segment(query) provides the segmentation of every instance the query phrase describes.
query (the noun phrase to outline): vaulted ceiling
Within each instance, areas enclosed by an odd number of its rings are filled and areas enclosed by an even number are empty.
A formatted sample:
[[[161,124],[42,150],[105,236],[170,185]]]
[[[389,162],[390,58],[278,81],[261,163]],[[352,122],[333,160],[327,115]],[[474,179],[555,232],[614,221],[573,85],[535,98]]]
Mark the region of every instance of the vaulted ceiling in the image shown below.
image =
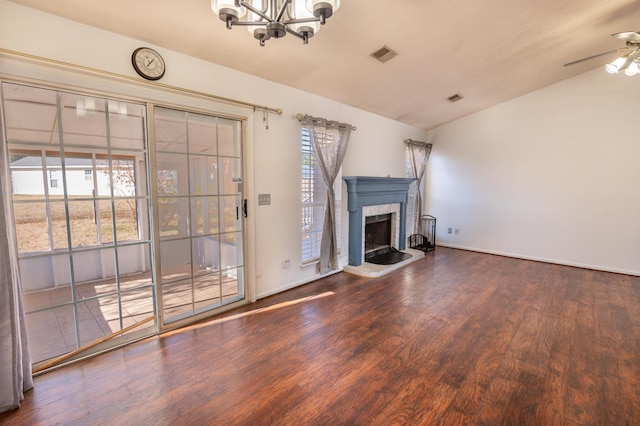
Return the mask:
[[[399,0],[389,1],[342,0],[340,8],[307,46],[291,35],[279,40],[269,40],[263,48],[244,28],[238,27],[229,31],[211,10],[209,0],[55,0],[13,0],[17,3],[193,56],[331,99],[424,129],[428,129],[599,67],[615,58],[615,54],[606,55],[563,68],[564,63],[624,46],[624,42],[610,36],[614,33],[640,30],[640,2],[636,0],[493,0],[489,1]],[[399,56],[384,64],[372,58],[371,53],[386,45],[397,52]],[[451,103],[446,98],[456,94],[463,96],[459,102]],[[640,78],[615,75],[610,78]]]

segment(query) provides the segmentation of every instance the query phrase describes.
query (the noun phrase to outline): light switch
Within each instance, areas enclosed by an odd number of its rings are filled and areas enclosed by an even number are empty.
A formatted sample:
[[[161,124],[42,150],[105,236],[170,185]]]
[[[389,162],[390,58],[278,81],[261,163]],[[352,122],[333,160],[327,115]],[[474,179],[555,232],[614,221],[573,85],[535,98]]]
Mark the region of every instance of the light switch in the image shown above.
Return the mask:
[[[271,203],[271,194],[258,194],[258,205],[270,205]]]

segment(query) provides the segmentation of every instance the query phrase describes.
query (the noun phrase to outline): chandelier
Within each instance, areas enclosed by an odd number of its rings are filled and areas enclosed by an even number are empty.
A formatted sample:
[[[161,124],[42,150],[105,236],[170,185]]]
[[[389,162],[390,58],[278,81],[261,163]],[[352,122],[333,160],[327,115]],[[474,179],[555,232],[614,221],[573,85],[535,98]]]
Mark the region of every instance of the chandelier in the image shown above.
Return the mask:
[[[612,74],[616,74],[620,72],[624,71],[625,75],[629,76],[633,76],[640,73],[640,46],[633,51],[626,55],[619,57],[610,63],[605,65],[605,69],[608,73]]]
[[[235,26],[246,26],[250,33],[264,46],[266,40],[273,38],[282,38],[288,33],[302,39],[304,44],[320,30],[320,24],[324,25],[326,21],[339,8],[340,0],[211,0],[211,9],[225,22],[228,30]]]

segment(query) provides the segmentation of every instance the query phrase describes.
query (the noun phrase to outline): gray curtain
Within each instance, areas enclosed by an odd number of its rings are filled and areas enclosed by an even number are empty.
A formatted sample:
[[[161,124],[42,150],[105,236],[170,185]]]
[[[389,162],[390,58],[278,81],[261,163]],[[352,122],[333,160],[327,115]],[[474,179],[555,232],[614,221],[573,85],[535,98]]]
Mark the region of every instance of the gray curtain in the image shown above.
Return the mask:
[[[24,392],[33,387],[30,358],[27,340],[25,318],[22,302],[21,284],[17,256],[15,232],[13,224],[11,207],[6,198],[11,193],[10,184],[10,177],[5,165],[5,151],[4,146],[0,149],[0,278],[0,412],[18,408],[24,397]]]
[[[322,171],[323,177],[327,186],[327,201],[320,250],[320,259],[318,269],[321,274],[338,269],[338,252],[335,221],[335,196],[333,186],[345,156],[352,127],[350,124],[339,123],[306,115],[299,121],[308,129],[315,155]]]
[[[432,148],[432,144],[424,142],[407,139],[405,142],[409,151],[409,155],[412,177],[418,179],[412,183],[412,187],[409,193],[412,195],[408,201],[413,208],[411,209],[413,213],[412,217],[407,217],[407,229],[409,234],[424,234],[421,218],[423,213],[423,201],[421,191],[421,187],[430,153]]]

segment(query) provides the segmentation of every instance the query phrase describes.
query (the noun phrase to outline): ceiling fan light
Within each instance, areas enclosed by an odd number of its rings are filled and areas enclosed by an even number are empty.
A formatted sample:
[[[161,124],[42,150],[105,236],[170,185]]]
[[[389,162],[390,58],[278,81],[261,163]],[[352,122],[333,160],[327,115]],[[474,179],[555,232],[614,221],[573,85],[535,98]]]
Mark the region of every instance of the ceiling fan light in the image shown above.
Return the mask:
[[[608,64],[605,65],[605,69],[608,73],[613,74],[617,74],[620,69],[621,66],[625,63],[626,59],[625,57],[619,57],[612,62]]]
[[[624,73],[628,76],[632,76],[637,75],[640,71],[639,67],[637,62],[635,62],[633,63],[625,69]]]

